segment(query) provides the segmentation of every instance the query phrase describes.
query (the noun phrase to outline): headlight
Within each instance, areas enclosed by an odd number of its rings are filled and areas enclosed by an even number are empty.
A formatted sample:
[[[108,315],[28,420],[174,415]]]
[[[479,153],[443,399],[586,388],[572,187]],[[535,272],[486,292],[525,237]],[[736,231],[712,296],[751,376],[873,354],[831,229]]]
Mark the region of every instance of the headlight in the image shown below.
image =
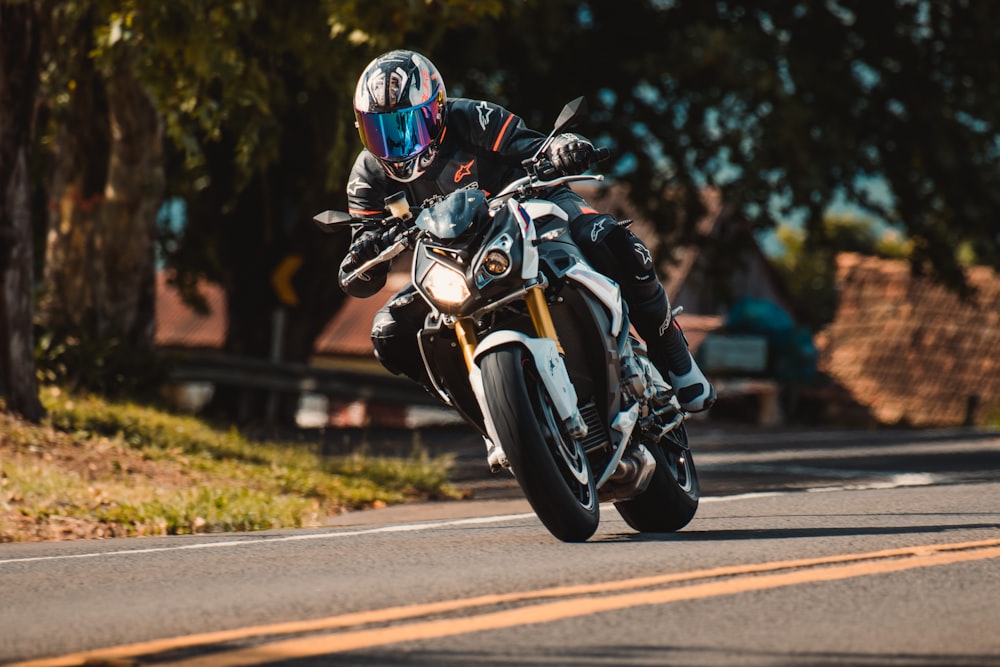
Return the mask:
[[[509,270],[511,261],[509,256],[501,250],[497,249],[492,249],[487,253],[482,262],[482,267],[486,272],[495,277],[503,276]]]
[[[453,269],[442,264],[435,263],[428,271],[422,283],[424,288],[435,301],[449,305],[459,305],[468,299],[471,293],[466,283],[464,275]]]
[[[505,276],[510,273],[513,262],[510,252],[513,245],[513,239],[509,234],[503,233],[490,243],[478,264],[475,274],[476,287],[481,290],[491,281]]]

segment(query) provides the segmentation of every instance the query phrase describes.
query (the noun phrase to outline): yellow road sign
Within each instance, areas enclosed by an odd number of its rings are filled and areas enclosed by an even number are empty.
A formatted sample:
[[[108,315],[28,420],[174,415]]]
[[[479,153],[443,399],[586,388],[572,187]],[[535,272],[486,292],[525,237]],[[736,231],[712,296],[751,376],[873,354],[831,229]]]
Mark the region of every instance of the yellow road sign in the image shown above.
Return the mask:
[[[299,298],[291,282],[294,275],[304,262],[304,258],[300,254],[286,255],[271,274],[271,282],[279,301],[285,305],[293,307],[299,305]]]

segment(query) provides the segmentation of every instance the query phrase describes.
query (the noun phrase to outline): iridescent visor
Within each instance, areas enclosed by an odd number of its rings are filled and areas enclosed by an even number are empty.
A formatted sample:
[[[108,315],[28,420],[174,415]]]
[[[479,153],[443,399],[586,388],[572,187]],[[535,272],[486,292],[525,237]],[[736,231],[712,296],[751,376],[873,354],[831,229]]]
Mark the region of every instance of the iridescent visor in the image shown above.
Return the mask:
[[[438,101],[433,99],[421,105],[386,113],[358,113],[357,117],[359,130],[365,145],[378,158],[391,161],[411,158],[425,150],[431,143],[436,135],[434,131],[438,116]]]

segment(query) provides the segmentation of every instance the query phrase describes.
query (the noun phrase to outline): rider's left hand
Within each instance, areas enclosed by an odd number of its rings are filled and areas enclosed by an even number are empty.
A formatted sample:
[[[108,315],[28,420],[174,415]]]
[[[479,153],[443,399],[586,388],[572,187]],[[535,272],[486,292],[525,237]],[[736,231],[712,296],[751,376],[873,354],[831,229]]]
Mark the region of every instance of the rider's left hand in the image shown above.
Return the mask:
[[[396,224],[380,229],[367,232],[351,247],[349,257],[351,266],[356,267],[374,258],[397,241],[405,231],[401,225]]]

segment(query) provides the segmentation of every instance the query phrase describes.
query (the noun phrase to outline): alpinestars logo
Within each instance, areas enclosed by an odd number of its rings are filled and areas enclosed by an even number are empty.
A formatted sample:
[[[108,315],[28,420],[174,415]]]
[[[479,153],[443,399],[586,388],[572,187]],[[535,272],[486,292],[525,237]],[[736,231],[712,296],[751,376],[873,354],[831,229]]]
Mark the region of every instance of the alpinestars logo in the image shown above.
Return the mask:
[[[595,224],[592,229],[591,234],[591,241],[596,243],[604,229],[605,222],[603,219],[599,219]]]
[[[486,102],[482,101],[476,108],[478,112],[479,120],[482,130],[486,130],[489,124],[491,115],[494,111],[494,109],[488,106]]]
[[[651,255],[649,249],[644,245],[640,243],[635,243],[633,247],[635,254],[642,263],[643,267],[649,267],[652,263]]]
[[[472,168],[476,160],[474,159],[464,164],[460,164],[454,175],[454,182],[458,183],[464,178],[471,174]]]
[[[356,177],[350,181],[349,181],[347,189],[348,194],[355,197],[361,189],[371,189],[371,186],[359,177]]]

